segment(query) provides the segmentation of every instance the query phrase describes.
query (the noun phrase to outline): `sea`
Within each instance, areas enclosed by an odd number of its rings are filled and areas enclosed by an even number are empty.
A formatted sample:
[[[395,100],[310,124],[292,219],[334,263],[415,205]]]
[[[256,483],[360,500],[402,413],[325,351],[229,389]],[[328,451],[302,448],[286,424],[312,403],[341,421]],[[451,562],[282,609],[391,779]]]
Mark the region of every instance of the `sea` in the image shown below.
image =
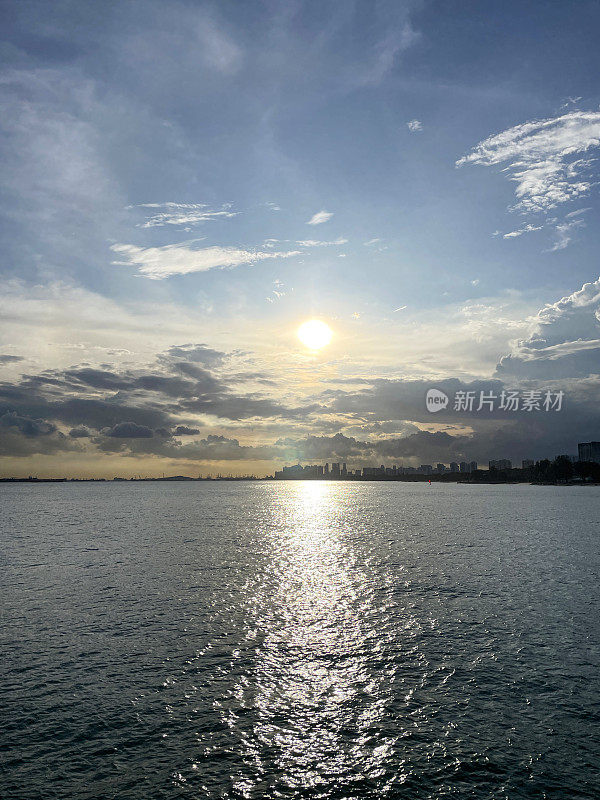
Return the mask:
[[[316,800],[474,798],[478,800],[600,798],[600,487],[379,482],[257,482],[0,484],[0,797],[4,800],[141,800],[310,798]]]

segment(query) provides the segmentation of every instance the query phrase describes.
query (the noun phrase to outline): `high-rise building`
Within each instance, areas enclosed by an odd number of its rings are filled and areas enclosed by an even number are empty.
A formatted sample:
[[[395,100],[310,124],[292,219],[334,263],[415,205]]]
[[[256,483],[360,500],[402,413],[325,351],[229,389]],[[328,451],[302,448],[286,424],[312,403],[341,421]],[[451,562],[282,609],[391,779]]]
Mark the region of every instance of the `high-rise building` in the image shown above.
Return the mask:
[[[385,467],[364,467],[362,470],[363,477],[375,477],[385,475]]]
[[[579,461],[593,462],[600,463],[600,442],[593,442],[582,443],[578,443],[578,455]]]
[[[512,462],[508,459],[500,459],[498,460],[493,460],[489,461],[489,469],[496,469],[500,470],[507,469],[512,469]]]
[[[469,466],[470,472],[474,472],[477,471],[478,467],[478,465],[477,461],[471,461],[469,464]]]
[[[333,462],[331,466],[331,473],[332,477],[340,477],[340,463],[338,462]]]
[[[459,464],[456,462],[450,462],[450,466],[449,464],[450,470],[452,472],[459,472]]]
[[[460,462],[460,472],[462,473],[466,473],[470,472],[469,465],[468,463],[463,461],[464,462]]]
[[[534,461],[531,459],[523,459],[522,462],[522,469],[526,469],[530,468],[534,466]]]

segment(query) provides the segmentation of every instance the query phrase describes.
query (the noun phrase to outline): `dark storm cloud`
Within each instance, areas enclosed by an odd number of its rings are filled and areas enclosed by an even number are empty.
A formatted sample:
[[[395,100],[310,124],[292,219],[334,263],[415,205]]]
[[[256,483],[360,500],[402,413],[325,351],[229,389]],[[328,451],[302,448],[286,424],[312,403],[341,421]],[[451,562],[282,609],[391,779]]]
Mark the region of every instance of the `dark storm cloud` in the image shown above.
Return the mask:
[[[392,451],[386,450],[387,444],[379,446],[379,451],[398,457],[446,460],[455,456],[467,457],[482,461],[502,457],[518,459],[543,457],[576,452],[577,442],[595,439],[600,431],[600,411],[597,400],[600,395],[600,377],[592,375],[584,379],[571,379],[560,381],[544,380],[480,380],[468,382],[452,379],[437,381],[374,380],[370,387],[347,391],[340,388],[328,390],[321,395],[322,402],[332,410],[367,426],[392,421],[418,423],[436,427],[449,436],[431,439],[421,433],[385,442],[396,442]],[[502,391],[512,389],[523,391],[533,390],[565,392],[561,411],[503,411],[498,407]],[[426,411],[425,396],[428,388],[436,388],[446,393],[450,400],[447,408],[434,414]],[[455,410],[453,401],[457,392],[473,392],[476,397],[472,412]],[[495,408],[490,412],[486,406],[477,411],[481,392],[495,398]]]
[[[7,354],[0,354],[0,364],[16,363],[25,360],[21,357]]]
[[[219,435],[209,435],[204,439],[182,444],[173,439],[167,440],[157,438],[147,439],[120,439],[99,437],[95,442],[99,450],[108,453],[120,453],[132,456],[154,456],[194,462],[268,460],[285,457],[284,451],[276,446],[266,445],[253,446],[240,444],[239,440]]]
[[[301,407],[286,407],[271,399],[248,395],[223,394],[217,397],[208,397],[185,400],[180,403],[181,412],[192,412],[212,415],[235,421],[256,417],[266,419],[272,418],[293,419],[306,416],[320,410],[320,406],[316,403]]]
[[[28,417],[14,412],[8,412],[0,415],[0,456],[23,457],[39,454],[51,455],[70,450],[75,450],[79,447],[58,430],[54,424],[44,419]]]
[[[305,438],[299,439],[290,437],[279,439],[276,443],[278,447],[287,452],[295,459],[308,460],[347,459],[351,457],[364,455],[371,449],[371,445],[367,442],[360,441],[352,437],[348,437],[340,433],[330,436],[318,436],[310,435]]]
[[[111,428],[102,430],[102,435],[115,438],[152,438],[154,434],[153,430],[146,426],[139,425],[131,421],[127,421],[119,423]]]
[[[63,373],[64,379],[72,385],[79,383],[96,389],[117,390],[129,388],[130,384],[127,378],[105,370],[100,370],[89,368],[81,368],[83,369],[69,370]]]
[[[88,428],[81,426],[83,427],[78,427],[74,428],[69,431],[69,436],[72,438],[88,438],[92,435]]]
[[[202,393],[212,393],[225,390],[222,383],[205,370],[196,367],[191,376],[194,380],[188,380],[163,374],[153,373],[140,374],[131,372],[127,372],[120,374],[110,371],[87,368],[66,371],[62,374],[65,381],[72,389],[78,384],[97,389],[132,392],[139,390],[150,392],[157,392],[167,396],[177,398]],[[48,384],[52,380],[58,384],[57,378],[52,379],[47,376],[37,379]]]
[[[220,364],[225,355],[198,345],[177,347],[159,357],[153,366],[145,369],[117,369],[106,363],[100,368],[84,364],[64,370],[44,370],[37,374],[28,374],[13,382],[0,382],[0,414],[9,414],[12,435],[33,437],[35,432],[42,433],[46,424],[56,431],[61,424],[71,430],[61,445],[70,450],[76,440],[88,439],[91,444],[112,451],[133,451],[168,455],[196,452],[172,437],[197,436],[201,427],[193,416],[204,414],[235,421],[256,419],[277,421],[304,418],[319,409],[318,405],[290,408],[273,399],[256,393],[242,394],[234,389],[241,376],[228,379],[212,373],[205,363]],[[236,452],[239,457],[246,458],[249,451],[228,445],[228,452]],[[214,442],[206,440],[197,452],[202,453],[209,447],[216,453]],[[61,442],[57,440],[53,447],[60,450]],[[181,362],[181,357],[194,359]],[[15,451],[20,448],[13,442]]]
[[[34,437],[45,436],[55,432],[57,429],[55,425],[42,419],[33,419],[30,417],[20,415],[15,412],[8,412],[0,416],[0,429],[15,429],[23,435],[29,437]]]
[[[435,461],[439,459],[444,462],[465,457],[468,449],[472,447],[473,443],[471,437],[459,435],[451,435],[443,431],[432,432],[420,431],[404,438],[388,439],[379,441],[374,444],[374,451],[383,458],[392,458],[396,459],[406,457]]]
[[[373,441],[361,440],[338,433],[333,436],[309,436],[300,439],[288,438],[281,439],[276,442],[277,447],[292,460],[323,462],[324,461],[348,461],[358,465],[378,464],[383,460],[410,458],[437,460],[450,460],[465,456],[465,452],[472,444],[470,437],[461,435],[451,435],[445,432],[434,432],[420,431],[403,438],[383,439]]]
[[[106,399],[98,399],[74,397],[68,394],[66,389],[60,394],[53,393],[49,398],[40,392],[24,391],[18,386],[0,384],[0,414],[4,411],[15,411],[33,417],[41,417],[70,426],[85,426],[98,430],[105,427],[110,427],[124,420],[131,420],[138,424],[155,428],[163,426],[170,427],[170,413],[165,409],[126,402],[110,396]]]

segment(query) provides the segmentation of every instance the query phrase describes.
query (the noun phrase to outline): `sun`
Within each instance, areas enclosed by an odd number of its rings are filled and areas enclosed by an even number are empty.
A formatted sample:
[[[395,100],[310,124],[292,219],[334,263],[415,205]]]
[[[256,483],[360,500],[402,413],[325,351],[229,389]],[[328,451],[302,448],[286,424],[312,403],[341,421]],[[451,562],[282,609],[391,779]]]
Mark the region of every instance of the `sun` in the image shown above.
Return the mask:
[[[312,319],[303,323],[299,328],[297,332],[297,336],[304,345],[310,349],[314,350],[318,350],[326,346],[331,342],[333,335],[333,331],[327,324],[320,320],[316,319]]]

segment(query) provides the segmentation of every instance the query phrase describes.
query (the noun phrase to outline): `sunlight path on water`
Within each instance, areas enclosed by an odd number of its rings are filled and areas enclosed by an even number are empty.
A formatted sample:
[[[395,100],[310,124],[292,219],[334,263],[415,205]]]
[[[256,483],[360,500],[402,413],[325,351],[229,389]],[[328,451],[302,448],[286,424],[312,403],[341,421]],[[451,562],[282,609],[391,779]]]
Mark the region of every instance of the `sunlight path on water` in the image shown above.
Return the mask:
[[[241,675],[232,691],[239,705],[231,704],[222,712],[229,727],[240,735],[246,768],[234,781],[234,792],[247,797],[290,795],[296,792],[311,792],[315,796],[328,796],[328,789],[344,775],[346,796],[363,796],[367,787],[377,785],[384,795],[395,777],[385,766],[394,741],[394,734],[374,736],[374,730],[381,732],[395,669],[382,655],[392,640],[391,621],[366,563],[362,563],[352,549],[345,520],[348,499],[343,487],[318,482],[289,484],[272,503],[271,560],[248,602],[247,640],[256,644],[252,670]],[[252,710],[253,725],[245,724],[245,713]]]

